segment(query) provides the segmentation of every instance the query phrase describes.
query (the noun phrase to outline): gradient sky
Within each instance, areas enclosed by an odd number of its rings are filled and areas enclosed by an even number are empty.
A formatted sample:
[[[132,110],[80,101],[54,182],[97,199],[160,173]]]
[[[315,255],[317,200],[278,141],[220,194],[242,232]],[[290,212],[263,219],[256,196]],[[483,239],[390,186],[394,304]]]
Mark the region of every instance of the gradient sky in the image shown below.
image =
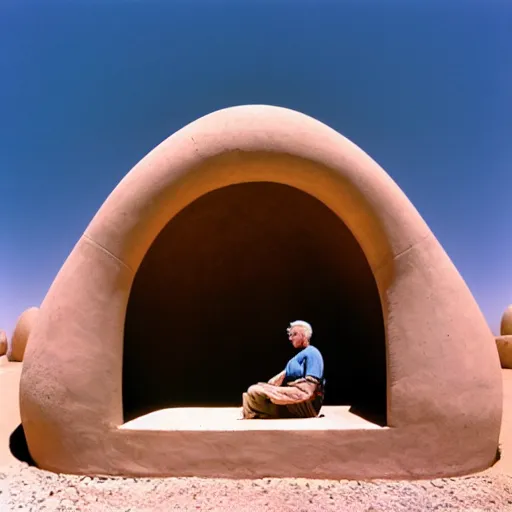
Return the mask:
[[[0,5],[0,184],[2,195],[0,222],[0,325],[10,336],[20,313],[30,306],[39,305],[62,264],[100,206],[122,177],[153,147],[185,124],[217,109],[240,104],[271,104],[295,109],[321,120],[354,141],[383,166],[416,206],[464,277],[495,333],[505,307],[512,302],[512,2],[508,0],[401,0],[339,0],[139,1],[89,0],[32,2],[3,0]]]

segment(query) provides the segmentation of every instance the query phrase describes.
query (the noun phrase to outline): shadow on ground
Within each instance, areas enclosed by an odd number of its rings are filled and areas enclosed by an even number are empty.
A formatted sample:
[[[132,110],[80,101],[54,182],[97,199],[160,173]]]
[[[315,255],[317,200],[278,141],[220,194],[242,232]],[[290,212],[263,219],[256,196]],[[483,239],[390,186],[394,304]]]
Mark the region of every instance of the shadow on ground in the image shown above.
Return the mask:
[[[31,467],[36,465],[30,454],[22,424],[19,424],[17,428],[11,433],[9,440],[9,448],[13,456],[20,461],[29,464]]]
[[[370,422],[383,427],[387,426],[386,414],[375,408],[370,405],[360,404],[362,405],[354,405],[350,407],[349,412],[362,418]]]

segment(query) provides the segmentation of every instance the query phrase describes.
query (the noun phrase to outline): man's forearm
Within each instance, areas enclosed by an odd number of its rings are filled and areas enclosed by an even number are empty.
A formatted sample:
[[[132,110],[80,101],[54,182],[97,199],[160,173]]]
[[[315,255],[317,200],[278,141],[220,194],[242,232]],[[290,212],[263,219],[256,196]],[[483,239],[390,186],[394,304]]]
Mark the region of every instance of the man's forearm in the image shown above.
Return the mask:
[[[286,373],[286,372],[284,369],[283,371],[273,377],[269,380],[269,383],[274,385],[279,386],[283,383]]]

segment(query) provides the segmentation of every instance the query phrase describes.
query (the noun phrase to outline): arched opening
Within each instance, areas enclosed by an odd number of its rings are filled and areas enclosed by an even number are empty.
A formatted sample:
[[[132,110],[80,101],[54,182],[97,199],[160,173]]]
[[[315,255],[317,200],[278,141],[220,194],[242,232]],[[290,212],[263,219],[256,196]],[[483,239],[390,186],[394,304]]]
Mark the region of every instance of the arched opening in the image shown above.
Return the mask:
[[[377,422],[386,422],[386,379],[385,336],[381,305],[374,277],[359,244],[341,219],[315,197],[287,185],[260,182],[233,185],[215,190],[195,200],[170,220],[149,249],[134,279],[126,314],[123,363],[123,404],[125,421],[162,408],[190,406],[239,406],[242,392],[252,383],[267,380],[282,369],[294,352],[284,332],[290,320],[303,319],[312,323],[314,331],[312,342],[324,355],[327,384],[325,405],[349,405]]]

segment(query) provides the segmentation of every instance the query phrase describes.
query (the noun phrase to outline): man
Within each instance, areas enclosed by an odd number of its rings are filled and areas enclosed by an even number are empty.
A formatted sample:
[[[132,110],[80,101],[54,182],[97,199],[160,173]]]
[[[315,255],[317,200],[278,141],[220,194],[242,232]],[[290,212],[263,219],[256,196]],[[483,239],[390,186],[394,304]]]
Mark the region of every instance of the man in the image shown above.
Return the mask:
[[[259,383],[251,386],[243,396],[243,419],[300,418],[314,417],[318,415],[323,402],[324,368],[323,358],[319,350],[310,344],[312,333],[312,328],[310,324],[304,321],[296,321],[291,323],[287,330],[288,336],[294,348],[301,349],[299,353],[288,362],[284,370],[272,378],[266,383]]]

